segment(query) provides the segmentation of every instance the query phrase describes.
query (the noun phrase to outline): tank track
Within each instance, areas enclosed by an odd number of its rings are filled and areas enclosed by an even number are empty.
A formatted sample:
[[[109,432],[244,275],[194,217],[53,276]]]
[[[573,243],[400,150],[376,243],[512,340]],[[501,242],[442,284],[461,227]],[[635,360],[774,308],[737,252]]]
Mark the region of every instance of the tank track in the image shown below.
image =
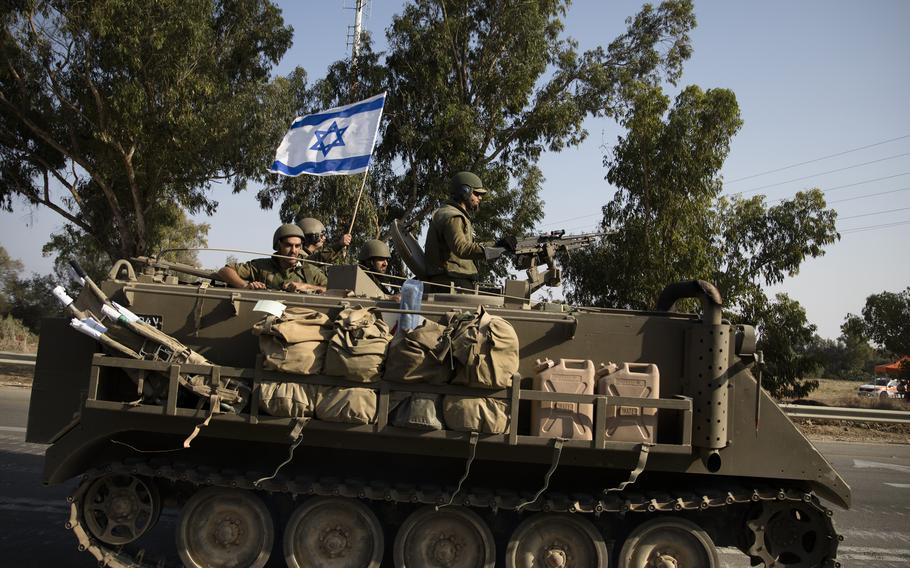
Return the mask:
[[[73,531],[78,541],[78,549],[92,554],[101,566],[117,568],[162,568],[168,565],[163,561],[148,561],[144,559],[144,550],[132,556],[121,547],[111,547],[93,537],[81,521],[80,504],[89,486],[86,481],[105,474],[135,475],[203,486],[215,486],[285,494],[292,496],[337,496],[395,503],[437,505],[452,504],[489,509],[493,512],[512,510],[533,497],[530,493],[467,488],[452,499],[451,488],[439,484],[407,485],[392,485],[355,478],[342,479],[335,477],[312,478],[303,476],[290,479],[279,477],[255,485],[262,473],[189,466],[175,462],[156,460],[124,460],[87,471],[80,478],[80,486],[67,500],[70,505],[70,513],[66,528]],[[759,502],[803,502],[823,515],[831,548],[822,567],[840,568],[840,563],[835,560],[838,544],[844,538],[837,534],[831,521],[833,512],[822,505],[816,495],[791,488],[735,485],[722,490],[678,492],[642,492],[626,491],[602,495],[547,493],[536,502],[525,506],[522,511],[556,512],[592,514],[596,517],[604,513],[642,513],[696,511]]]

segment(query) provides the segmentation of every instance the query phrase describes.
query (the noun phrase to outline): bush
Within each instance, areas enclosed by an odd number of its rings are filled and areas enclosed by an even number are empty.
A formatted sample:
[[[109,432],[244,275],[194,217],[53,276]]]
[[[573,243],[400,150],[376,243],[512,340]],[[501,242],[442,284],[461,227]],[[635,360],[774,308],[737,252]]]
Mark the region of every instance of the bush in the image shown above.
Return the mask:
[[[30,353],[36,351],[37,347],[38,336],[33,333],[19,320],[8,315],[0,318],[0,351],[4,351],[25,352]]]

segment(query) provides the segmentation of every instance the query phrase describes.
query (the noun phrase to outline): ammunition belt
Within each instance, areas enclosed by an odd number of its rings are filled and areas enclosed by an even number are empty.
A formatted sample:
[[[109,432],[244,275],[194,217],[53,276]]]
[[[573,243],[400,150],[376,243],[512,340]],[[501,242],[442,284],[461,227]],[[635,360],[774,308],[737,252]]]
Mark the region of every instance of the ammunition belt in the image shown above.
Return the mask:
[[[121,547],[112,547],[93,538],[81,521],[80,504],[89,486],[87,481],[106,474],[134,475],[204,486],[217,486],[287,494],[293,496],[336,496],[399,503],[442,505],[451,501],[451,488],[437,484],[406,485],[351,478],[301,476],[287,479],[280,476],[256,485],[261,473],[217,469],[158,460],[139,460],[129,459],[89,470],[80,477],[80,486],[67,500],[70,504],[70,515],[65,527],[76,533],[79,551],[88,551],[103,565],[119,568],[165,567],[164,561],[151,562],[144,559],[144,551],[135,555],[129,554]],[[696,511],[764,501],[801,501],[821,512],[828,520],[828,529],[834,542],[841,540],[830,521],[833,512],[822,505],[814,494],[791,488],[777,488],[767,485],[748,486],[736,484],[724,489],[648,492],[623,491],[604,495],[548,493],[522,509],[532,511],[592,514],[596,517],[603,513],[642,513]],[[514,510],[534,494],[505,490],[466,488],[453,499],[454,504],[478,508],[488,508],[493,512]],[[832,561],[829,566],[840,566]]]

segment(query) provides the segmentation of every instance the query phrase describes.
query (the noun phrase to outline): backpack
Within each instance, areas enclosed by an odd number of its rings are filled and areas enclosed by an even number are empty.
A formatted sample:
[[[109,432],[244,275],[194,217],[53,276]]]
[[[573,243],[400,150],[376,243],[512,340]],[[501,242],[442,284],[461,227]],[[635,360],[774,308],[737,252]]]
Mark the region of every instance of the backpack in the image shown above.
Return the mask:
[[[392,337],[388,326],[373,308],[356,307],[343,309],[334,322],[334,331],[330,340],[325,362],[324,374],[343,377],[351,381],[374,382],[380,380],[381,368],[390,341]]]
[[[255,324],[252,329],[253,334],[259,336],[260,350],[264,356],[263,368],[298,374],[318,374],[322,371],[327,349],[327,343],[332,334],[331,328],[327,327],[329,319],[325,314],[303,307],[289,307],[279,316],[270,315]]]
[[[438,360],[434,351],[446,329],[444,325],[425,319],[421,325],[405,333],[400,332],[390,343],[386,360],[383,378],[390,381],[401,382],[425,382],[433,384],[444,384],[448,382],[452,373],[450,363]]]
[[[502,317],[490,315],[482,305],[476,313],[457,316],[452,320],[446,332],[450,354],[456,364],[455,374],[451,382],[470,387],[493,389],[503,389],[511,386],[513,376],[519,369],[519,344],[517,335],[511,324]]]

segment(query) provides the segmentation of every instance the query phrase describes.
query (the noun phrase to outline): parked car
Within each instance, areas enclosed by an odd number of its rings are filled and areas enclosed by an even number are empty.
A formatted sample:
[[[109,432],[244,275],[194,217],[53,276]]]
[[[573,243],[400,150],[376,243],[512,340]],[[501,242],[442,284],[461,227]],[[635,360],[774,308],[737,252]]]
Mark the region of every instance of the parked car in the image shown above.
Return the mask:
[[[884,398],[895,398],[899,397],[898,390],[899,381],[897,379],[881,378],[876,378],[871,383],[865,384],[859,387],[858,392],[859,396],[877,397]]]

